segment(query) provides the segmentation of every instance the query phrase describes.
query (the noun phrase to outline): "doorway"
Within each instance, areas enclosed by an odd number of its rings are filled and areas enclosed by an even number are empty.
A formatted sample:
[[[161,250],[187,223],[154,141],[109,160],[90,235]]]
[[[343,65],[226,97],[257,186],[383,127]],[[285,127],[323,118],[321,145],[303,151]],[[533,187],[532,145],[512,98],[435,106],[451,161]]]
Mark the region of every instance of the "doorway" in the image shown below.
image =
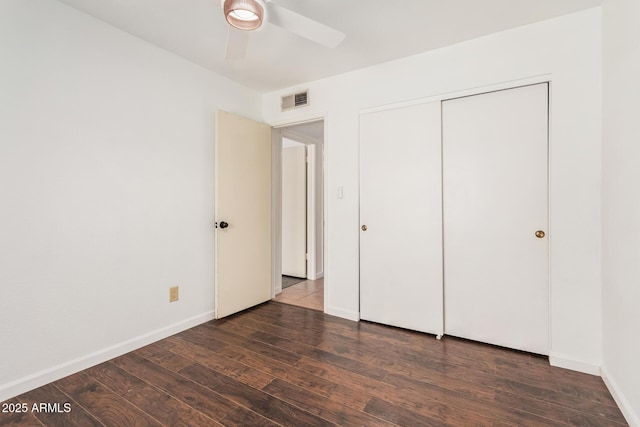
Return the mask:
[[[273,181],[278,193],[273,200],[279,208],[276,218],[274,237],[277,242],[275,250],[276,256],[275,265],[280,271],[276,274],[275,301],[324,311],[324,198],[323,173],[324,119],[274,129],[274,161],[277,179]]]

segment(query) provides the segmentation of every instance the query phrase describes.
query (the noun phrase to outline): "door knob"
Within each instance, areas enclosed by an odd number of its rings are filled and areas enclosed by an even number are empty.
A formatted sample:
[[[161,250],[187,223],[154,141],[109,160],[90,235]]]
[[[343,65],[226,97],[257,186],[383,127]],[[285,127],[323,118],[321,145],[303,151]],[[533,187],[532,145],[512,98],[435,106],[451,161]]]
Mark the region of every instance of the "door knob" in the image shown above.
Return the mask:
[[[362,225],[361,229],[363,230],[361,231],[366,231],[367,229],[367,225]]]
[[[221,223],[220,221],[219,227],[223,229],[228,227],[230,225],[226,222],[222,221]]]
[[[545,236],[545,232],[541,230],[539,230],[535,232],[535,236],[538,238],[543,238]]]

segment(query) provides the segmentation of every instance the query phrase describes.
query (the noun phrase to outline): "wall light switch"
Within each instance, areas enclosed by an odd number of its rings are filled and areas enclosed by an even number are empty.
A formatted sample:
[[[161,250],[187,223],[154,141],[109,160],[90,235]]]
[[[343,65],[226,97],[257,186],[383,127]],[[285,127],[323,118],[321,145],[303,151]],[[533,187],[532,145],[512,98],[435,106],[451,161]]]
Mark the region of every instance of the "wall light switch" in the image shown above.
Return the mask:
[[[344,194],[343,190],[343,186],[338,186],[337,189],[337,198],[339,199],[343,199]]]

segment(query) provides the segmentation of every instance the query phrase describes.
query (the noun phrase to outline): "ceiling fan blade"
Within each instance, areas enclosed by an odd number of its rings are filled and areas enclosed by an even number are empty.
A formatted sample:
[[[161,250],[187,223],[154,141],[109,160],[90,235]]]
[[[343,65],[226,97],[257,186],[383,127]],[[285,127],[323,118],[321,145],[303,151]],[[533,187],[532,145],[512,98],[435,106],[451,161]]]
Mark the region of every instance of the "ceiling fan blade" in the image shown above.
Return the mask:
[[[276,5],[270,1],[267,5],[269,16],[269,22],[317,43],[328,48],[335,48],[344,40],[345,34],[335,29],[313,20],[283,7]]]
[[[243,59],[246,55],[247,46],[249,37],[249,33],[246,31],[239,30],[229,26],[227,38],[226,51],[225,55],[225,59],[230,60],[234,60]]]

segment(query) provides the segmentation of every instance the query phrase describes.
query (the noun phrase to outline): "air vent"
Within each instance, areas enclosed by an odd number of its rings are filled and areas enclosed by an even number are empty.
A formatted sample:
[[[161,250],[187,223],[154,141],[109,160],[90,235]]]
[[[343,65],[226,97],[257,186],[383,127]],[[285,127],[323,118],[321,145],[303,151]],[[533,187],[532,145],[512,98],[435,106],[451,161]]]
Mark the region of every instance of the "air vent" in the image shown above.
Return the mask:
[[[289,95],[283,96],[281,99],[281,111],[284,111],[296,108],[304,107],[309,105],[308,91],[306,89],[305,91]]]

